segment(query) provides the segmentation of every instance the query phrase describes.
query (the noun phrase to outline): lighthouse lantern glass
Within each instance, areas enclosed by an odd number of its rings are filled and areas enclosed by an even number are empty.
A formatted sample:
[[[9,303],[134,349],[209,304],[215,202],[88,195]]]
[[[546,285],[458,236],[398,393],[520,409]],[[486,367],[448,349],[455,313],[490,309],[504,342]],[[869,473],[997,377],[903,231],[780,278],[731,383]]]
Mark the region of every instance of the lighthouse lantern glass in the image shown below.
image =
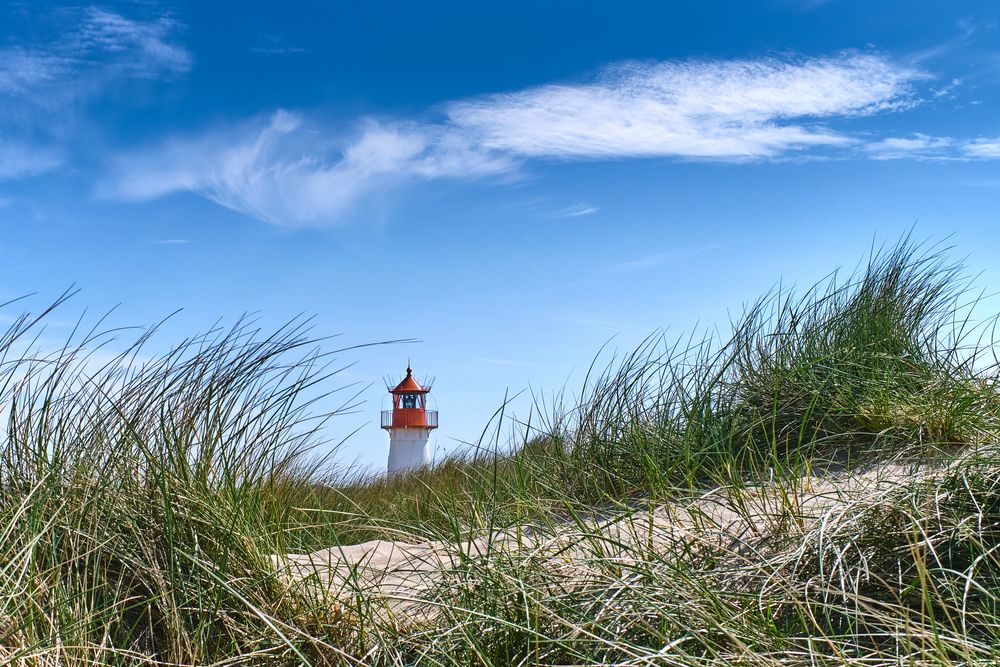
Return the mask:
[[[402,408],[406,409],[417,408],[417,394],[409,393],[402,395]]]

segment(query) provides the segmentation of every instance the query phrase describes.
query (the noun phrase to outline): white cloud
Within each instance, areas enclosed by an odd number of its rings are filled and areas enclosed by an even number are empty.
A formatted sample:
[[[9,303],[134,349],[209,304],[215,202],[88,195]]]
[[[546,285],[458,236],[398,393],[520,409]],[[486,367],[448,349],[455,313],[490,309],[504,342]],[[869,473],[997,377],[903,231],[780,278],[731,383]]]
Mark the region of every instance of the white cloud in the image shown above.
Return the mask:
[[[302,47],[261,46],[255,46],[250,49],[251,52],[264,55],[295,55],[307,53],[310,51]]]
[[[991,138],[979,138],[967,143],[964,147],[964,151],[968,156],[976,158],[995,159],[1000,159],[1000,137],[995,137]]]
[[[863,149],[872,158],[878,160],[903,159],[949,159],[953,156],[956,142],[952,137],[935,137],[917,133],[909,137],[893,137],[884,139],[866,144]]]
[[[844,55],[840,57],[783,62],[778,60],[644,63],[630,63],[606,69],[596,81],[580,84],[551,85],[455,103],[448,108],[449,121],[472,141],[484,147],[530,157],[590,159],[659,156],[718,160],[774,158],[790,151],[819,146],[839,146],[851,143],[851,139],[814,123],[832,118],[862,115],[898,108],[911,103],[910,84],[924,75],[873,55]]]
[[[62,164],[63,160],[62,156],[54,150],[44,147],[0,139],[0,179],[11,179],[29,176],[48,171]]]
[[[607,267],[606,272],[616,274],[629,274],[648,270],[662,265],[681,261],[709,252],[718,248],[718,243],[705,247],[689,249],[673,249],[649,255],[623,262]]]
[[[279,34],[265,34],[259,35],[259,43],[249,49],[251,52],[264,55],[298,55],[308,53],[309,49],[299,46],[289,44],[284,36]]]
[[[146,77],[166,72],[187,72],[191,65],[191,55],[186,49],[169,41],[173,34],[180,29],[179,23],[167,17],[161,17],[148,21],[133,20],[116,13],[95,7],[91,7],[86,10],[84,19],[67,46],[86,56],[97,54],[104,55],[119,54],[127,57],[120,59],[119,64],[127,67],[133,74]]]
[[[34,175],[59,167],[72,152],[74,138],[85,123],[86,104],[127,80],[156,78],[187,72],[191,62],[190,53],[170,40],[181,27],[175,21],[162,17],[149,20],[133,20],[103,9],[91,8],[55,12],[38,23],[39,33],[49,27],[58,34],[48,41],[13,43],[0,49],[0,178],[10,179]]]
[[[280,110],[267,120],[218,130],[195,137],[177,139],[119,158],[98,191],[100,195],[140,201],[187,190],[264,221],[290,226],[333,224],[372,192],[417,179],[469,178],[513,172],[524,159],[609,159],[652,156],[723,161],[773,159],[809,149],[849,146],[857,140],[822,125],[833,120],[893,110],[914,103],[910,85],[925,75],[873,55],[845,54],[823,59],[688,62],[628,63],[606,69],[594,81],[546,86],[449,103],[439,122],[364,122],[354,139],[344,142],[324,124],[311,124],[301,115]],[[585,207],[566,212],[566,216],[582,216],[598,209]]]
[[[73,60],[65,55],[32,50],[16,46],[0,50],[0,95],[16,95],[41,86],[49,85],[68,75],[74,66]]]
[[[587,216],[599,212],[600,208],[588,204],[584,202],[577,202],[577,203],[549,213],[549,216],[553,218],[574,218]]]
[[[408,179],[469,178],[510,170],[510,161],[504,157],[484,154],[430,126],[389,126],[369,120],[356,138],[340,148],[324,133],[317,134],[299,114],[279,110],[264,123],[250,123],[234,130],[211,133],[194,139],[170,141],[162,146],[119,159],[109,179],[97,189],[99,195],[130,200],[143,200],[181,191],[192,191],[221,205],[271,223],[287,226],[312,226],[334,223],[375,187],[384,188]]]
[[[1000,137],[984,137],[960,140],[953,137],[941,136],[933,136],[917,133],[907,137],[892,137],[869,143],[862,148],[871,157],[878,160],[907,159],[949,161],[963,161],[1000,159]]]
[[[183,73],[190,69],[191,57],[188,51],[171,40],[181,27],[179,23],[164,16],[146,21],[129,19],[117,13],[94,7],[67,14],[72,18],[67,25],[58,25],[59,36],[46,43],[16,44],[0,49],[0,95],[17,95],[19,102],[49,102],[54,97],[62,100],[96,94],[113,79],[144,78]]]

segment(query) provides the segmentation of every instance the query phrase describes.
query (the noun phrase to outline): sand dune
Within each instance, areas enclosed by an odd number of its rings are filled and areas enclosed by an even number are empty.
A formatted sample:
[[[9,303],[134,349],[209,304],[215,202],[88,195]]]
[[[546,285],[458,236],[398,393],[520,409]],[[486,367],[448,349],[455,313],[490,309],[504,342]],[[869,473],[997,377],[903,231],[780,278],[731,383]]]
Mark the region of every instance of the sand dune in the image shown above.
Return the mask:
[[[317,586],[322,593],[341,600],[363,598],[369,603],[382,604],[386,616],[405,623],[430,618],[441,603],[432,593],[445,576],[473,562],[491,558],[506,558],[543,564],[557,571],[584,579],[595,560],[616,560],[625,564],[681,545],[694,555],[700,550],[738,554],[747,549],[757,549],[775,534],[804,533],[814,529],[825,516],[848,510],[854,502],[869,502],[934,471],[933,467],[898,464],[884,464],[859,473],[804,477],[789,485],[760,484],[738,490],[718,488],[680,502],[622,510],[576,522],[559,521],[544,525],[516,526],[460,542],[434,541],[416,542],[376,540],[354,545],[335,546],[307,554],[291,554],[273,557],[276,565],[288,579],[301,585]]]

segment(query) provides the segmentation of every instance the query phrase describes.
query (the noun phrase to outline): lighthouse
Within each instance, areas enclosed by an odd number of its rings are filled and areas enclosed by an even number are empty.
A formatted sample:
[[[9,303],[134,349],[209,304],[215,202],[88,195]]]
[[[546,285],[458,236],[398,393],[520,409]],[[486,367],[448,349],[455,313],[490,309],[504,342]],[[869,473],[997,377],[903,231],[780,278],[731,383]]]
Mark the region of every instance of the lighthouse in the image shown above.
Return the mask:
[[[405,378],[393,388],[387,388],[392,398],[392,409],[381,412],[381,427],[389,432],[390,444],[388,463],[388,475],[392,475],[428,465],[431,461],[429,443],[429,437],[432,430],[438,427],[438,411],[426,410],[426,400],[431,387],[422,387],[413,377],[411,368],[407,367]]]

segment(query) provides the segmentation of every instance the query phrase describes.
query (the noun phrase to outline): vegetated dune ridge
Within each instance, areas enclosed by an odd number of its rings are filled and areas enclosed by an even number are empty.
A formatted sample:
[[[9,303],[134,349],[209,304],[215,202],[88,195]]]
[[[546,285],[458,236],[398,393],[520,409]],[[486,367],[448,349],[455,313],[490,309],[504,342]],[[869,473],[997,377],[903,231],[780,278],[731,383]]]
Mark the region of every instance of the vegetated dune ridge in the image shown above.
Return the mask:
[[[735,490],[717,487],[690,498],[654,506],[610,509],[601,518],[585,517],[553,523],[518,526],[460,542],[441,540],[414,543],[379,539],[358,544],[329,547],[307,554],[274,555],[275,564],[292,580],[319,588],[333,600],[348,601],[360,595],[372,606],[384,605],[385,617],[407,625],[436,617],[436,611],[450,603],[434,595],[441,583],[471,561],[487,561],[491,558],[530,563],[565,575],[564,585],[573,585],[574,576],[587,583],[595,574],[595,561],[629,567],[666,558],[692,558],[705,551],[729,561],[728,568],[740,569],[759,559],[758,568],[790,554],[784,548],[791,539],[809,541],[818,530],[834,535],[842,523],[857,520],[856,514],[904,498],[914,487],[939,485],[948,472],[964,468],[964,456],[945,464],[881,462],[860,470],[805,477],[793,481],[764,483]]]
[[[578,396],[542,403],[514,441],[483,437],[478,455],[388,479],[332,474],[310,455],[327,414],[311,414],[338,369],[299,321],[266,336],[247,321],[181,342],[163,354],[147,354],[147,334],[119,355],[99,354],[107,337],[90,331],[49,353],[34,348],[48,311],[16,318],[0,339],[0,403],[6,416],[0,449],[0,663],[19,665],[795,665],[998,664],[1000,651],[1000,406],[992,317],[977,320],[961,268],[904,239],[845,277],[837,276],[799,294],[778,290],[749,305],[727,333],[669,342],[662,335],[590,372]]]
[[[919,461],[882,461],[863,468],[712,490],[680,500],[638,508],[608,509],[603,516],[503,528],[470,540],[410,542],[378,540],[274,558],[284,576],[344,610],[362,609],[371,635],[357,650],[371,663],[391,662],[403,655],[417,656],[475,646],[475,664],[498,664],[497,658],[573,665],[572,655],[598,657],[606,664],[864,664],[935,664],[941,655],[951,655],[953,664],[992,664],[998,657],[996,614],[1000,511],[1000,446],[989,445]],[[802,614],[815,616],[799,635],[775,636],[775,629]],[[653,633],[665,638],[657,647],[647,642]],[[398,641],[387,651],[386,634]]]

